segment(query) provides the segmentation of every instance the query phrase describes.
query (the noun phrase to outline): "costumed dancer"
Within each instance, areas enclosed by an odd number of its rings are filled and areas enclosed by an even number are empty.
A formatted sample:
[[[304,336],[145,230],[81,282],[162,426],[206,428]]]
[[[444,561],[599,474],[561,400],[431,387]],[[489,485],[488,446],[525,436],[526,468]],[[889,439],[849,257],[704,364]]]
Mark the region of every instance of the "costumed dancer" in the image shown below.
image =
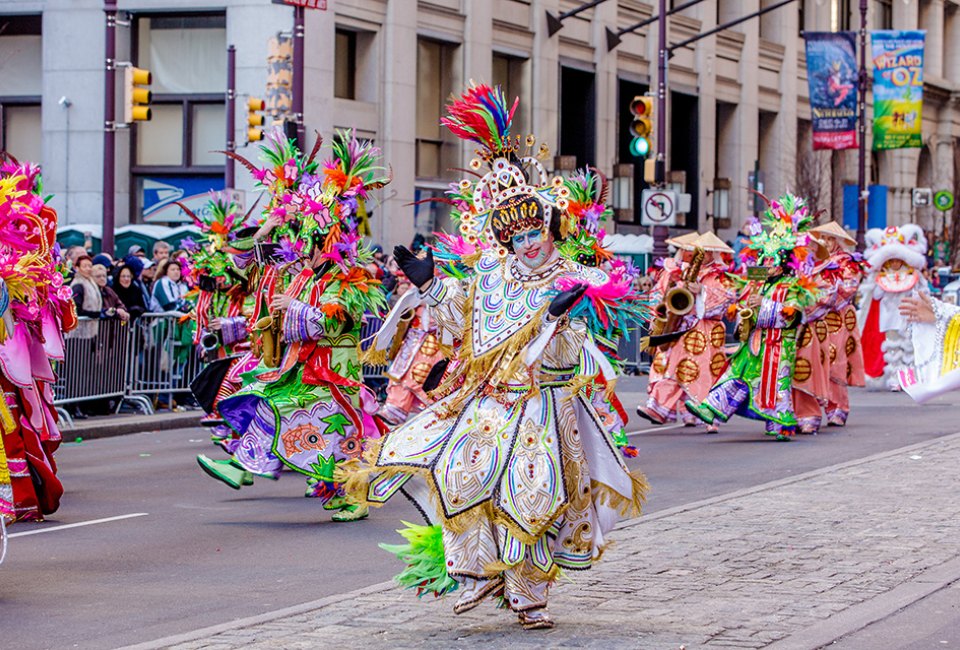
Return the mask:
[[[950,391],[960,390],[960,306],[943,302],[923,293],[915,296],[903,296],[898,311],[908,324],[910,337],[914,350],[915,366],[898,371],[898,379],[902,388],[916,401],[921,404]]]
[[[383,420],[394,427],[433,402],[425,391],[424,385],[437,363],[451,355],[453,347],[441,343],[441,334],[431,307],[423,301],[417,289],[413,288],[402,296],[385,320],[373,343],[373,352],[385,352],[384,359],[391,361],[385,373],[388,381],[386,400],[377,413]],[[367,354],[364,360],[372,364],[374,355]]]
[[[196,321],[193,343],[207,363],[191,384],[191,390],[206,414],[201,420],[201,426],[211,427],[211,439],[231,455],[240,439],[224,422],[217,409],[218,403],[241,388],[243,374],[256,368],[258,360],[250,351],[247,326],[251,309],[249,284],[245,270],[238,267],[236,260],[242,259],[243,253],[235,247],[257,229],[246,227],[246,217],[235,202],[225,195],[214,195],[199,216],[184,205],[180,205],[200,229],[203,238],[199,243],[187,238],[181,244],[190,261],[190,267],[195,278],[198,295],[192,315]]]
[[[691,232],[665,240],[667,244],[675,248],[676,252],[672,258],[665,257],[659,262],[655,282],[650,294],[651,303],[656,305],[654,320],[650,322],[651,333],[660,333],[661,327],[656,326],[657,320],[665,324],[668,316],[664,299],[670,290],[681,289],[685,284],[684,275],[692,262],[694,254],[692,243],[701,235],[697,232]],[[676,382],[666,377],[668,371],[670,354],[677,342],[675,339],[654,347],[648,378],[647,391],[649,396],[645,404],[637,405],[637,415],[655,424],[662,424],[669,421],[680,420],[689,426],[695,426],[697,420],[684,410],[670,409],[654,395],[660,392],[662,397],[671,393],[671,388]],[[694,316],[687,314],[675,324],[679,328],[692,325]],[[665,380],[664,389],[658,388]]]
[[[659,425],[674,419],[680,419],[690,427],[696,420],[684,405],[687,400],[701,401],[728,366],[725,349],[726,329],[724,320],[731,306],[736,303],[738,295],[735,287],[727,272],[730,265],[725,256],[732,256],[733,250],[710,231],[693,239],[689,244],[696,260],[694,266],[684,269],[682,275],[690,274],[690,281],[680,281],[661,295],[661,302],[668,312],[679,304],[689,310],[687,314],[673,318],[676,323],[665,326],[669,330],[660,334],[669,337],[672,333],[682,333],[678,338],[657,350],[651,370],[648,390],[650,394],[646,406],[638,406],[638,414]],[[715,421],[707,424],[707,433],[716,433],[719,427]],[[668,298],[665,305],[662,301],[671,288],[679,298]]]
[[[290,257],[280,272],[267,279],[273,286],[261,285],[255,330],[260,330],[261,361],[241,390],[220,402],[219,411],[225,422],[241,437],[231,461],[217,462],[202,456],[197,459],[206,473],[236,489],[252,481],[253,475],[276,479],[284,466],[316,482],[311,488],[327,510],[335,510],[334,521],[353,521],[367,517],[367,507],[347,503],[333,473],[339,462],[360,457],[368,441],[381,435],[371,414],[377,407],[375,399],[362,384],[362,370],[358,355],[360,334],[364,312],[383,313],[386,303],[383,289],[365,268],[373,256],[364,246],[358,231],[370,192],[385,185],[389,180],[377,178],[379,150],[343,131],[334,140],[332,157],[319,170],[314,158],[319,149],[319,140],[310,156],[305,156],[277,129],[262,149],[270,166],[253,174],[272,195],[261,234],[271,237],[277,246],[272,255]]]
[[[477,85],[451,105],[443,123],[457,135],[482,146],[471,168],[490,167],[484,177],[462,182],[472,189],[472,212],[462,215],[460,227],[464,245],[472,248],[473,277],[466,289],[456,279],[435,279],[432,253],[421,261],[399,246],[395,257],[411,281],[435,308],[439,323],[461,341],[456,369],[436,391],[439,401],[391,432],[368,457],[374,466],[349,472],[348,494],[379,505],[400,490],[417,501],[424,515],[440,525],[402,530],[411,544],[391,548],[409,567],[397,580],[423,593],[461,591],[453,612],[462,614],[492,596],[516,612],[524,629],[553,627],[547,611],[547,591],[561,569],[587,570],[607,546],[606,534],[619,517],[638,514],[645,487],[642,476],[628,472],[615,443],[583,389],[589,386],[612,392],[615,370],[596,342],[591,326],[606,320],[610,337],[644,314],[629,273],[621,266],[609,273],[564,258],[555,244],[579,226],[570,220],[571,193],[562,178],[550,179],[537,158],[522,155],[521,140],[508,137],[513,111],[500,91]]]
[[[728,368],[701,402],[689,401],[685,404],[690,411],[708,423],[718,419],[725,423],[733,414],[767,422],[767,433],[782,441],[790,440],[797,426],[791,387],[796,354],[797,332],[804,307],[813,301],[812,284],[808,274],[814,261],[808,245],[807,231],[811,223],[810,212],[802,199],[788,194],[772,202],[760,220],[748,226],[751,236],[741,254],[750,268],[740,296],[738,328],[741,344],[730,360]]]
[[[867,231],[864,258],[868,265],[867,275],[861,287],[859,321],[862,333],[862,345],[867,386],[875,389],[900,390],[898,371],[907,369],[914,365],[912,345],[906,332],[907,322],[899,313],[900,300],[906,295],[929,294],[929,289],[921,274],[926,265],[927,242],[922,229],[913,223],[884,229],[876,228]]]
[[[862,258],[858,253],[852,252],[857,242],[837,222],[830,222],[812,229],[811,233],[825,246],[829,253],[829,263],[821,272],[831,278],[836,288],[836,295],[833,310],[824,317],[828,327],[828,340],[829,378],[827,394],[826,416],[828,426],[837,427],[845,426],[850,410],[848,386],[864,387],[865,383],[864,364],[860,333],[854,301],[864,274]]]
[[[819,240],[811,237],[811,248],[819,259],[809,275],[814,285],[815,299],[803,309],[801,323],[798,329],[796,357],[793,372],[793,403],[797,421],[797,433],[809,435],[818,435],[822,422],[822,411],[826,408],[829,388],[831,365],[837,354],[829,355],[829,328],[826,318],[835,308],[838,296],[835,280],[827,270],[830,264],[826,248],[819,244]]]
[[[77,318],[71,291],[64,284],[60,269],[59,248],[56,244],[57,216],[53,209],[44,205],[39,167],[10,161],[0,167],[0,331],[0,385],[5,399],[0,400],[0,424],[5,461],[0,463],[0,517],[39,521],[58,509],[63,490],[53,456],[61,441],[52,388],[56,378],[50,362],[64,360],[63,333],[76,328]]]

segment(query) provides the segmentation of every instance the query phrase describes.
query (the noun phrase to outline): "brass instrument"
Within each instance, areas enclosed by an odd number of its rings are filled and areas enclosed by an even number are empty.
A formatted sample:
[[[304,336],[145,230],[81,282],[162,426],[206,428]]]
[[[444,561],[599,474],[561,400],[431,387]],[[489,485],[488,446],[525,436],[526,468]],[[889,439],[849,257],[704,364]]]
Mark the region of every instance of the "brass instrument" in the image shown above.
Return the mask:
[[[278,309],[274,311],[269,315],[258,320],[254,326],[254,330],[261,332],[260,357],[266,367],[271,368],[279,368],[283,360],[284,352],[282,337],[284,312]],[[301,260],[295,260],[278,268],[278,281],[282,282],[288,268]]]
[[[218,351],[221,345],[221,338],[219,332],[213,331],[206,331],[200,339],[199,344],[202,357],[209,361],[216,359]]]
[[[755,324],[756,312],[752,307],[743,307],[738,310],[739,321],[737,328],[738,339],[743,343],[747,342]],[[749,295],[753,286],[761,284],[766,280],[769,274],[769,270],[764,267],[751,267],[747,269],[747,276],[748,282],[745,290],[742,295]]]
[[[651,336],[658,336],[672,332],[676,330],[682,318],[691,312],[695,306],[695,297],[687,286],[697,281],[705,255],[703,248],[695,248],[691,262],[681,278],[681,284],[668,290],[661,301],[654,310],[655,315],[651,323]]]
[[[746,307],[739,310],[738,314],[739,318],[738,329],[738,338],[742,343],[746,343],[749,339],[750,334],[753,328],[753,320],[755,317],[755,312],[752,308]]]

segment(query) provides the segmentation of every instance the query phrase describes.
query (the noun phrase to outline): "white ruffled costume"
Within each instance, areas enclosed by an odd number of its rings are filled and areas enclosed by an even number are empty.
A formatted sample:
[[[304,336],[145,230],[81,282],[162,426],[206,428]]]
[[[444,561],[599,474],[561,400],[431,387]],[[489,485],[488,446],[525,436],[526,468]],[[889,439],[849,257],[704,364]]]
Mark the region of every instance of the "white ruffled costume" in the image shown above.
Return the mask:
[[[901,226],[892,226],[885,229],[870,229],[866,234],[867,248],[863,255],[869,267],[866,277],[860,288],[860,306],[858,319],[863,335],[863,347],[867,386],[875,390],[896,390],[900,389],[899,372],[914,366],[914,352],[908,331],[908,324],[899,312],[900,301],[904,295],[930,294],[922,272],[926,267],[927,242],[921,228],[913,223]]]

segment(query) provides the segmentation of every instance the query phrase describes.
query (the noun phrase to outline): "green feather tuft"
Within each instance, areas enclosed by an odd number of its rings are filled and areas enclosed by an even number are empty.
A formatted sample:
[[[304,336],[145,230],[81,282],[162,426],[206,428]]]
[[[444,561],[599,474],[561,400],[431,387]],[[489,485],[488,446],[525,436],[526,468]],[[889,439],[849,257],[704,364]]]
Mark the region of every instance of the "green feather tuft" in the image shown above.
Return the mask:
[[[407,540],[406,544],[391,545],[379,544],[381,548],[393,554],[407,566],[394,580],[403,587],[416,590],[418,597],[430,592],[436,597],[451,593],[458,588],[458,583],[447,574],[445,554],[442,537],[442,529],[439,525],[427,526],[420,526],[403,521],[405,528],[396,531]]]

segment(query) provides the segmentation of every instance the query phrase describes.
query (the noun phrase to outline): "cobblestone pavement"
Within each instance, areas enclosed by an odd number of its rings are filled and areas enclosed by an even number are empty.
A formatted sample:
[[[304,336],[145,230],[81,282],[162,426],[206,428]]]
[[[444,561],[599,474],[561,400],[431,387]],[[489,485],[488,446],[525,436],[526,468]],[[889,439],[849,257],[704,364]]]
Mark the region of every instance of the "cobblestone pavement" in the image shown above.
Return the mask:
[[[418,602],[414,595],[386,585],[342,596],[305,611],[290,611],[205,632],[203,637],[173,645],[177,638],[153,645],[183,650],[249,648],[460,648],[485,646],[518,648],[759,648],[781,641],[778,647],[803,648],[828,643],[834,636],[812,645],[811,631],[824,634],[840,620],[856,629],[872,621],[850,615],[872,609],[873,620],[884,615],[882,603],[897,587],[906,588],[934,571],[960,572],[960,473],[960,433],[933,441],[662,512],[621,525],[604,560],[590,572],[572,574],[552,592],[551,612],[558,623],[554,630],[523,632],[511,614],[486,604],[459,618],[450,613],[454,598]]]

